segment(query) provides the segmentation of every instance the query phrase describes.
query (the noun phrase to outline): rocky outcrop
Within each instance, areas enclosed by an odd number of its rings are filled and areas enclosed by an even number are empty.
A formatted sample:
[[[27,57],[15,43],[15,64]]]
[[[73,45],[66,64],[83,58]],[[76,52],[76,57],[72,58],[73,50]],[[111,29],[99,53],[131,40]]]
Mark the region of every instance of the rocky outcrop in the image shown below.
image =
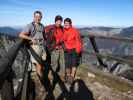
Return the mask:
[[[115,76],[111,74],[95,69],[87,65],[82,65],[78,68],[77,77],[77,78],[81,78],[80,79],[84,80],[85,84],[87,85],[88,89],[90,89],[93,94],[93,95],[95,99],[96,100],[133,100],[133,83],[125,79],[118,77]]]

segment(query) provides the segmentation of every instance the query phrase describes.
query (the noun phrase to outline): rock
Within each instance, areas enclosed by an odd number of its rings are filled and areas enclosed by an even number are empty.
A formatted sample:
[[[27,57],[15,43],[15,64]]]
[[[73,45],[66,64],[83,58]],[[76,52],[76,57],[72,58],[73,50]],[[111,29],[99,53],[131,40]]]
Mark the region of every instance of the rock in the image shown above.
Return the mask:
[[[95,78],[95,74],[88,72],[88,77]]]

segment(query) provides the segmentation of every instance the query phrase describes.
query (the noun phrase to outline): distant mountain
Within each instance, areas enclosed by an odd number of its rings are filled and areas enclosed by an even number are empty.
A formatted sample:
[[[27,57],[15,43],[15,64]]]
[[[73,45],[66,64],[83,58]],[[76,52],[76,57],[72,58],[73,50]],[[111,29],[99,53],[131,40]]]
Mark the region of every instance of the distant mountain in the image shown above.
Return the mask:
[[[120,32],[120,36],[130,37],[131,35],[133,38],[133,26],[127,28],[125,28]]]
[[[127,37],[131,37],[132,36],[133,38],[133,26],[124,28],[117,27],[119,28],[115,27],[109,27],[99,26],[97,27],[85,27],[79,28],[79,29],[81,33],[81,35],[88,35],[86,34],[91,33],[101,35],[108,35],[106,36],[110,35],[108,36],[114,35]]]
[[[113,27],[109,27],[100,26],[96,27],[89,27],[79,28],[79,29],[81,33],[81,35],[87,35],[85,34],[91,33],[101,35],[110,35],[119,34],[121,32],[122,28]]]
[[[94,29],[104,31],[112,31],[110,30],[115,29],[117,28],[109,27],[100,26],[98,27],[91,27]]]
[[[17,36],[20,31],[20,29],[18,29],[10,27],[0,27],[0,33],[4,34],[2,33],[7,34],[13,36]]]

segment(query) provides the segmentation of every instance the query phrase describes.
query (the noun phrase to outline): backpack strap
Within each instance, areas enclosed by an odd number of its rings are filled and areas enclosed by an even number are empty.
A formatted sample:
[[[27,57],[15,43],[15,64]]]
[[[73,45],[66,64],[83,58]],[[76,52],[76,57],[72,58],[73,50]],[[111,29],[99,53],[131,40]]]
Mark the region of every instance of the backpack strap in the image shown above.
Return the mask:
[[[55,40],[54,35],[55,27],[53,26],[49,26],[45,28],[47,29],[44,31],[46,31],[45,35],[46,47],[47,47],[49,52],[51,52],[53,49],[53,45],[55,44]]]
[[[33,37],[35,34],[36,33],[35,26],[34,22],[32,22],[28,25],[30,25],[29,33],[30,34],[28,35]]]
[[[35,22],[32,22],[31,25],[30,31],[30,35],[33,36],[36,34],[36,29]],[[39,24],[41,27],[42,32],[44,29],[43,23],[42,25],[41,23]],[[43,32],[42,35],[43,37]],[[32,30],[32,28],[33,28],[33,29]]]

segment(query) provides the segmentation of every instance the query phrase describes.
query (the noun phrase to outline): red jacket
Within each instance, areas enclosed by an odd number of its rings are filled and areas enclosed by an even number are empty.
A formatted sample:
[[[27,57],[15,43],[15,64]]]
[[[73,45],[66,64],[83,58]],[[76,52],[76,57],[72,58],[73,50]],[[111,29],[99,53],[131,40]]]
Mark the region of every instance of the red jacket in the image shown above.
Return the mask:
[[[82,48],[82,44],[79,31],[76,29],[72,27],[68,29],[65,29],[64,27],[64,34],[63,39],[66,49],[76,49],[76,52],[79,53],[80,53]]]
[[[45,32],[47,32],[51,29],[53,28],[54,29],[54,33],[53,34],[56,41],[56,45],[55,48],[62,48],[62,46],[58,45],[63,36],[63,28],[61,27],[57,27],[54,25],[50,25],[45,27]]]

